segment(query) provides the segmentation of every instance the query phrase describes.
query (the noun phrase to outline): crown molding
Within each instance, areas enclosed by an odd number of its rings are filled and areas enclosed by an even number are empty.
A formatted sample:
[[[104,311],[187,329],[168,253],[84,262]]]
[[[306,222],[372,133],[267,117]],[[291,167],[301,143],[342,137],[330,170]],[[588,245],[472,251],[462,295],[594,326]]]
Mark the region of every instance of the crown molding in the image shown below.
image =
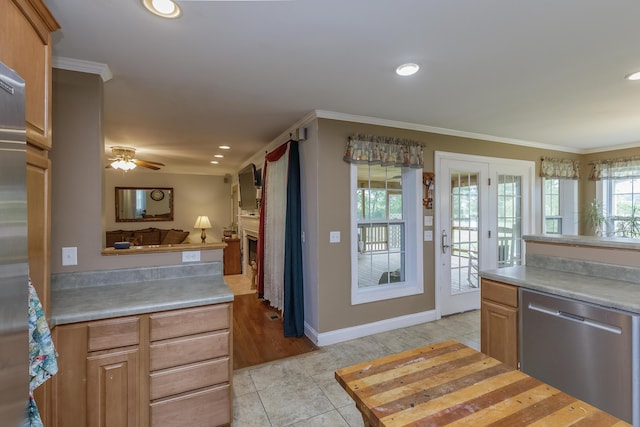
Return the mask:
[[[113,76],[111,70],[107,64],[90,61],[81,60],[70,58],[54,56],[52,62],[54,68],[100,75],[103,81],[106,82],[110,80]]]
[[[369,117],[335,112],[323,110],[316,110],[315,114],[317,118],[331,119],[398,128],[439,134],[480,140],[492,142],[496,142],[542,149],[583,154],[586,150],[570,147],[560,146],[510,138],[507,138],[443,128],[406,122]]]

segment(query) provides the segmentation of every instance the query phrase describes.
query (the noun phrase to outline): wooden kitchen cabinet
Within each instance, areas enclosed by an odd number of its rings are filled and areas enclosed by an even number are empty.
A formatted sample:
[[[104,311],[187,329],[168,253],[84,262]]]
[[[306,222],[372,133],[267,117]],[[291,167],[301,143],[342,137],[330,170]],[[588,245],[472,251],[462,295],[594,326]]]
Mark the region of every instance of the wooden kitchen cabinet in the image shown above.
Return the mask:
[[[28,248],[29,273],[46,315],[49,316],[50,250],[50,217],[51,203],[49,150],[51,149],[52,73],[51,33],[61,28],[42,0],[2,0],[0,4],[0,61],[16,71],[25,81],[25,116],[27,151],[27,164]],[[46,382],[35,390],[34,394],[44,425],[50,425],[50,414],[51,396],[49,392],[49,382]]]
[[[51,145],[52,76],[51,33],[61,28],[42,0],[7,0],[0,2],[0,60],[19,74],[25,81],[25,102],[27,157],[27,181],[29,264],[30,275],[47,316],[49,312],[50,206],[50,162],[48,155]],[[45,405],[38,402],[41,412],[46,412]]]
[[[140,377],[140,363],[139,356],[140,352],[138,348],[121,349],[102,354],[92,355],[87,358],[87,427],[127,426],[134,427],[139,426],[139,388],[137,382]]]
[[[481,285],[481,351],[486,354],[507,364],[517,369],[519,360],[518,353],[518,287],[511,285],[482,278]]]
[[[154,314],[150,316],[150,426],[155,427],[188,426],[192,425],[215,426],[230,424],[232,420],[231,382],[232,375],[231,304],[216,305]]]
[[[240,239],[225,239],[224,242],[227,243],[227,247],[224,250],[224,275],[242,274],[241,254],[240,245]]]
[[[46,150],[51,149],[51,91],[52,86],[51,45],[51,38],[50,33],[60,29],[59,25],[41,0],[9,0],[0,2],[0,60],[19,74],[25,81],[27,139],[29,143]]]
[[[59,355],[59,373],[52,380],[54,392],[52,410],[55,427],[185,426],[190,425],[213,426],[230,424],[232,419],[231,383],[232,379],[232,304],[226,303],[59,326],[53,329]]]

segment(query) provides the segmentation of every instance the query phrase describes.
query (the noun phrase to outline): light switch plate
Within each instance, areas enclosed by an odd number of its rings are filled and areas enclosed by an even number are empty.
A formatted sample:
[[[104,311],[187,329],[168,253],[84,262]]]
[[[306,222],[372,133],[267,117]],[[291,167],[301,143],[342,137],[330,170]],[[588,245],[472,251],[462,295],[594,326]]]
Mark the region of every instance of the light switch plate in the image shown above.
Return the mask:
[[[424,226],[432,226],[433,224],[433,216],[429,215],[425,216],[424,217]]]
[[[331,231],[330,234],[330,243],[339,243],[341,239],[340,231]]]
[[[63,247],[62,250],[62,265],[65,266],[77,265],[77,247]]]

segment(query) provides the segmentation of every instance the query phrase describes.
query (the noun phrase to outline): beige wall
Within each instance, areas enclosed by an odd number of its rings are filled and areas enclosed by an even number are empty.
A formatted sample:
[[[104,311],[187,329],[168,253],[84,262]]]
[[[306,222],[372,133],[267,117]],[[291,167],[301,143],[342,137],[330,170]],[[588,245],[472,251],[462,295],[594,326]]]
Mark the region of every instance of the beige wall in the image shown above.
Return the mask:
[[[206,230],[207,242],[221,241],[223,228],[231,226],[231,182],[225,182],[224,176],[172,174],[166,174],[159,171],[146,171],[137,169],[126,173],[119,171],[106,169],[104,177],[104,202],[105,230],[127,230],[153,227],[166,229],[171,228],[180,229],[191,232],[189,238],[192,243],[199,243],[201,230],[192,228],[198,215],[207,215],[213,228]],[[115,222],[115,187],[172,187],[174,191],[174,221],[130,222]]]
[[[145,255],[115,256],[102,256],[105,226],[114,224],[114,205],[107,209],[103,205],[105,200],[104,181],[105,164],[102,128],[103,83],[98,75],[53,69],[53,148],[50,155],[52,163],[52,195],[51,272],[87,271],[147,266],[182,264],[181,252]],[[171,228],[183,228],[199,235],[192,227],[197,215],[209,214],[215,228],[210,231],[208,241],[221,238],[220,228],[231,223],[228,184],[223,184],[223,177],[158,174],[154,175],[132,171],[128,177],[111,176],[108,180],[109,191],[116,185],[125,186],[138,178],[143,185],[175,187],[176,191],[176,216],[174,222],[153,222],[133,223],[143,228],[149,225]],[[77,247],[78,266],[61,266],[61,251],[63,247]],[[222,261],[222,250],[201,251],[201,261]],[[115,196],[111,193],[112,202]]]
[[[535,161],[538,176],[541,156],[578,159],[580,155],[554,151],[403,129],[327,119],[319,119],[318,124],[317,165],[317,241],[318,333],[326,332],[435,309],[434,242],[424,242],[423,259],[425,294],[352,306],[350,294],[351,285],[350,260],[350,184],[349,165],[342,160],[347,138],[356,133],[407,138],[425,143],[425,171],[434,171],[434,151],[442,151]],[[341,231],[341,243],[329,244],[329,231]],[[424,210],[424,214],[438,215],[437,208],[433,211]],[[536,200],[540,200],[538,179]],[[435,177],[436,186],[439,180]]]

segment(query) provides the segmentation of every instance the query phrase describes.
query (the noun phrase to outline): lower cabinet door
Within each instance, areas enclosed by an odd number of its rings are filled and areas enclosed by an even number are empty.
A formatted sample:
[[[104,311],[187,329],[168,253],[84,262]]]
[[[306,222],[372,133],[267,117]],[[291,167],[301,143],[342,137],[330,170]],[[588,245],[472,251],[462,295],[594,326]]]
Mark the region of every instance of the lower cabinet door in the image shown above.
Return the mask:
[[[518,368],[518,334],[517,336],[518,309],[506,306],[482,299],[481,308],[481,351],[489,356],[509,365],[516,369]]]
[[[229,384],[220,386],[153,402],[150,409],[152,427],[181,427],[188,426],[211,427],[225,425],[231,423],[231,412],[230,389]]]
[[[139,356],[138,349],[121,350],[95,356],[88,356],[87,361],[87,427],[119,427],[123,426],[134,427],[139,426],[139,386],[138,382],[140,377]]]

